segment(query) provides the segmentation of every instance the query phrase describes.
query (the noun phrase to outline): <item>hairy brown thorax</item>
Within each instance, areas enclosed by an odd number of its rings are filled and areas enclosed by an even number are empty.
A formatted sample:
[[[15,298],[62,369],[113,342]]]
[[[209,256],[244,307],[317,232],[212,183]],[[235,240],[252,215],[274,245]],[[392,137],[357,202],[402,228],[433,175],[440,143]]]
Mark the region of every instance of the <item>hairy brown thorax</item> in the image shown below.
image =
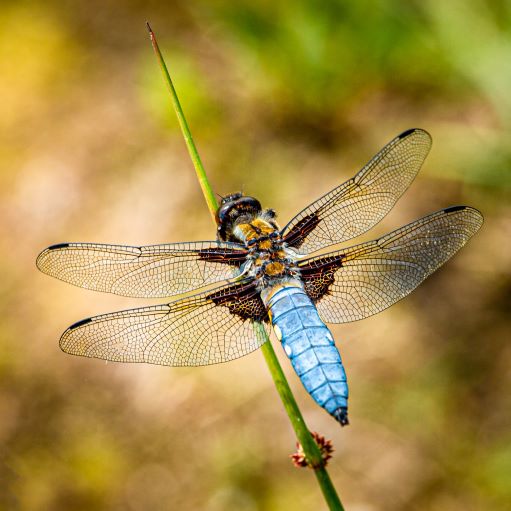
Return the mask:
[[[232,241],[245,245],[248,251],[246,272],[256,278],[258,285],[260,289],[286,278],[298,276],[298,269],[293,252],[288,249],[281,237],[280,230],[275,220],[276,213],[272,210],[263,210],[258,200],[252,197],[244,196],[240,192],[224,198],[217,212],[218,236],[222,241]]]

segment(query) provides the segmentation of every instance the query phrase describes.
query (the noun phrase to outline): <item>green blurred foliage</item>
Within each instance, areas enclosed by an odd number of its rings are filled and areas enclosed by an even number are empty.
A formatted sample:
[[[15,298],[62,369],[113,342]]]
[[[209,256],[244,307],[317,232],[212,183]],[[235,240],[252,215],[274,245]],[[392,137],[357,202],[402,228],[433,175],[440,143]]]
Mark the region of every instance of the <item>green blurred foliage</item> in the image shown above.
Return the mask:
[[[260,353],[219,367],[180,369],[109,364],[66,356],[57,349],[59,332],[80,317],[143,304],[138,300],[98,295],[51,280],[35,271],[34,260],[41,248],[60,241],[89,241],[140,244],[213,238],[214,229],[198,187],[144,29],[148,18],[156,31],[214,188],[221,194],[242,188],[278,211],[281,222],[352,174],[390,138],[414,125],[431,131],[434,147],[417,181],[372,237],[447,205],[466,203],[482,209],[487,222],[464,251],[404,301],[372,319],[332,329],[342,351],[351,383],[351,426],[342,430],[304,393],[285,356],[281,359],[310,427],[332,439],[337,450],[329,470],[348,510],[506,510],[511,499],[510,373],[511,230],[511,4],[506,1],[358,1],[233,2],[89,1],[4,1],[0,7],[0,251],[0,510],[249,510],[322,509],[322,499],[312,474],[292,468],[288,456],[295,447],[292,433]]]

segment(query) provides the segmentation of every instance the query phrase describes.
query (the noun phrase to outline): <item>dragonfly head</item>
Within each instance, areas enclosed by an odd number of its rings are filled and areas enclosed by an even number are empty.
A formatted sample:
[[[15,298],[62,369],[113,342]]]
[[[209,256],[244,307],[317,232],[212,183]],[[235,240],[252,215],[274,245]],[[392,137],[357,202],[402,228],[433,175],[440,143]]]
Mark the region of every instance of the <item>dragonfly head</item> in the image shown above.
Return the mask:
[[[242,217],[254,217],[260,214],[262,210],[260,202],[253,197],[248,196],[244,196],[240,191],[222,198],[221,204],[216,213],[216,219],[218,226],[217,232],[220,240],[227,241],[234,239],[232,233],[234,227],[238,219]]]

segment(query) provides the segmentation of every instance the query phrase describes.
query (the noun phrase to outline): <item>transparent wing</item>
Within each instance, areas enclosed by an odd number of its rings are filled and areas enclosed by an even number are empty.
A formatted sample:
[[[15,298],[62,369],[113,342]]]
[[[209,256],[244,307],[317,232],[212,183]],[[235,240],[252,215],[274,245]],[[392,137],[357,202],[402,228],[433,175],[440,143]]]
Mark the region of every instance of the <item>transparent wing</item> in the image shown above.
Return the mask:
[[[299,249],[304,253],[316,251],[330,245],[346,241],[363,233],[380,221],[390,210],[402,194],[409,186],[418,172],[431,147],[431,137],[427,132],[419,129],[412,129],[401,134],[389,143],[363,168],[351,179],[336,188],[307,207],[289,222],[283,230],[283,239],[291,246]]]
[[[61,337],[60,346],[67,353],[119,362],[143,362],[171,366],[194,366],[214,364],[239,358],[259,348],[266,341],[260,331],[268,328],[258,322],[267,320],[267,313],[254,284],[221,287],[209,293],[202,293],[164,305],[147,307],[106,314],[83,320],[69,327]]]
[[[462,247],[481,227],[483,219],[479,211],[469,207],[457,206],[436,212],[392,232],[379,239],[317,257],[306,260],[301,264],[302,277],[306,291],[316,303],[318,311],[324,320],[331,323],[341,323],[359,320],[380,312],[407,295]]]
[[[78,243],[65,243],[49,247],[38,256],[36,264],[42,272],[74,285],[92,290],[133,297],[166,297],[182,293],[217,282],[235,277],[245,260],[247,251],[239,244],[207,241],[201,242],[166,244],[137,247],[117,245]]]

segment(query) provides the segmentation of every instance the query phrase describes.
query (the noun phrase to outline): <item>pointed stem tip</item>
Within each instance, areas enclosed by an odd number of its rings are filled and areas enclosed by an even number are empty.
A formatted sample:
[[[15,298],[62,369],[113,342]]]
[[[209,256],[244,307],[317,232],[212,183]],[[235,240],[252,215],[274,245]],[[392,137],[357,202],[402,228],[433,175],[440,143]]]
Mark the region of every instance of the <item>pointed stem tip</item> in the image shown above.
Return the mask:
[[[159,51],[157,47],[157,43],[156,40],[155,35],[148,21],[146,21],[146,26],[148,30],[151,42],[155,51],[158,53],[159,53]]]

